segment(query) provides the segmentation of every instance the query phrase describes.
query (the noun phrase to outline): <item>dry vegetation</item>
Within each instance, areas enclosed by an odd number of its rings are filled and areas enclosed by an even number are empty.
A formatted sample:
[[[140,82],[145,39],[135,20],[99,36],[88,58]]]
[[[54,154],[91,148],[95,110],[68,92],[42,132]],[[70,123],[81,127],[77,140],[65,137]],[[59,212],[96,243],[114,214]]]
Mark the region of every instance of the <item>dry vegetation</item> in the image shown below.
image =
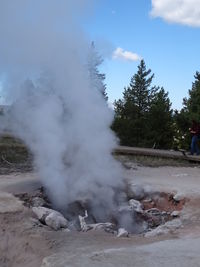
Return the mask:
[[[27,148],[22,141],[7,134],[0,136],[0,174],[10,173],[14,171],[22,171],[20,172],[31,170],[32,168],[32,156],[30,152],[29,152]]]

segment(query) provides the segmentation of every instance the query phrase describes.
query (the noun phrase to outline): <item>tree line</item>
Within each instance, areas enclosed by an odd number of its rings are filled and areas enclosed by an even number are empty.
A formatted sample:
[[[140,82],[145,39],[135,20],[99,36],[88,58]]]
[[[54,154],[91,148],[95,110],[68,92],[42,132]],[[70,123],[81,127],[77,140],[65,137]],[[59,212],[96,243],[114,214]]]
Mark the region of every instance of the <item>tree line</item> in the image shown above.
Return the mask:
[[[200,122],[200,73],[197,71],[194,77],[195,79],[189,92],[188,98],[183,98],[183,106],[180,111],[172,109],[172,104],[167,93],[163,87],[152,85],[154,75],[151,70],[147,68],[144,60],[141,60],[137,71],[132,77],[128,86],[124,88],[123,97],[114,102],[114,111],[115,113],[114,120],[111,127],[118,137],[121,145],[141,147],[147,147],[163,149],[189,149],[191,136],[188,130],[193,120]],[[88,66],[89,75],[91,80],[95,81],[95,87],[99,88],[105,100],[108,101],[105,82],[105,74],[101,74],[98,69],[98,66],[102,63],[102,59],[98,54],[95,49],[94,43],[92,43],[89,55]]]
[[[144,60],[141,60],[136,73],[132,77],[128,86],[124,88],[123,94],[122,98],[114,102],[114,107],[115,115],[112,128],[119,138],[121,145],[166,149],[189,149],[190,143],[190,134],[188,130],[193,120],[200,122],[200,73],[197,71],[194,77],[195,79],[189,92],[188,98],[183,98],[183,106],[180,111],[172,109],[172,104],[167,93],[163,87],[152,85],[154,75],[151,70],[147,68]]]
[[[172,109],[172,104],[167,93],[163,87],[153,85],[154,75],[151,70],[147,68],[143,58],[137,68],[137,72],[132,77],[128,86],[124,88],[123,97],[117,100],[113,103],[114,107],[114,119],[111,127],[119,139],[120,145],[164,149],[184,149],[188,150],[190,148],[191,136],[189,129],[193,121],[200,123],[200,72],[196,71],[192,85],[188,92],[188,97],[183,99],[182,107],[180,111]],[[103,61],[96,51],[94,44],[93,42],[90,48],[88,64],[89,76],[91,80],[96,81],[98,80],[98,86],[94,86],[99,88],[105,100],[108,101],[105,82],[105,74],[101,74],[98,69],[99,66]]]

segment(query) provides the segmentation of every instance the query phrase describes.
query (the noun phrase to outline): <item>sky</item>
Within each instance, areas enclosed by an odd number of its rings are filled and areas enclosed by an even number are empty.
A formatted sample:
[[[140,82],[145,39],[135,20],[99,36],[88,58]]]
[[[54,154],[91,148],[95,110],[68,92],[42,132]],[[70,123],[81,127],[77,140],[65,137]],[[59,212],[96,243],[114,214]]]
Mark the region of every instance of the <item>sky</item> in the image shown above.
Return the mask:
[[[113,103],[117,99],[122,98],[124,87],[129,85],[131,77],[137,72],[137,67],[143,57],[147,67],[151,69],[155,76],[153,81],[153,85],[162,86],[169,93],[169,97],[172,103],[172,108],[180,110],[182,106],[183,98],[188,96],[188,91],[191,87],[196,71],[200,71],[199,51],[200,39],[200,0],[98,0],[93,15],[86,20],[83,25],[90,39],[95,42],[98,50],[104,59],[104,63],[101,67],[101,72],[106,73],[107,94],[108,92],[109,102]]]

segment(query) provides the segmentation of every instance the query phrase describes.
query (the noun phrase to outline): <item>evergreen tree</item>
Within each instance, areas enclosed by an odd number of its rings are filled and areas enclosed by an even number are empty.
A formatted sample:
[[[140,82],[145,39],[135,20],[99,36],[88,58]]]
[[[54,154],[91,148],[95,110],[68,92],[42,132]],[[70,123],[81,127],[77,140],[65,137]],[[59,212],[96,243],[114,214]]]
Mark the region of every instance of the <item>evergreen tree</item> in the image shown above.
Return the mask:
[[[153,73],[151,76],[151,71],[149,68],[147,71],[144,60],[141,60],[140,64],[139,64],[137,73],[131,78],[130,85],[126,88],[124,88],[123,99],[114,102],[115,115],[115,119],[112,127],[116,132],[120,139],[121,144],[125,145],[138,146],[146,146],[147,142],[146,137],[147,137],[148,125],[147,120],[151,102],[155,96],[157,89],[155,86],[153,88],[151,85],[154,75]]]
[[[150,109],[148,117],[148,131],[149,135],[148,139],[149,143],[149,146],[153,146],[155,148],[160,148],[164,149],[167,148],[171,148],[173,143],[174,130],[173,129],[173,111],[171,108],[171,104],[170,100],[168,96],[168,92],[165,92],[164,88],[158,89],[159,91],[156,93],[154,98],[151,103]]]
[[[98,69],[99,65],[100,65],[103,63],[103,59],[101,57],[97,52],[95,48],[94,42],[92,42],[91,45],[88,56],[88,67],[89,77],[91,84],[92,87],[95,88],[101,92],[106,101],[108,100],[108,97],[106,91],[105,77],[105,74],[100,73]]]
[[[193,119],[200,123],[200,72],[199,74],[198,70],[194,76],[195,80],[192,84],[192,88],[189,91],[189,97],[183,99],[183,107],[180,112],[176,111],[174,115],[174,120],[177,131],[177,135],[178,145],[179,148],[189,149],[191,140],[191,135],[188,129],[191,125]]]
[[[183,108],[185,112],[189,114],[190,121],[191,120],[193,120],[200,121],[200,74],[199,72],[195,72],[197,73],[194,76],[195,80],[192,84],[192,88],[189,91],[189,95],[188,99],[186,98],[183,99],[183,103],[184,107]]]
[[[190,124],[189,114],[184,107],[183,109],[182,107],[181,111],[175,110],[174,115],[173,113],[174,127],[174,137],[173,148],[176,149],[184,149],[188,150],[190,146],[191,138],[190,134],[188,129],[189,129],[191,122]]]

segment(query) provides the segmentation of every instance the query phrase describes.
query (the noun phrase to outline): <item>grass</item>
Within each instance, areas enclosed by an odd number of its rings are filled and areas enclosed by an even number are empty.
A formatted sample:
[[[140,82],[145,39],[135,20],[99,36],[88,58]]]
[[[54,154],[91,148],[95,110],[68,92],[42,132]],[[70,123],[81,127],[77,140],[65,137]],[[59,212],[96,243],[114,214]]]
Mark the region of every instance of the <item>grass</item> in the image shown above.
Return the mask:
[[[28,159],[30,155],[30,154],[27,148],[22,141],[7,134],[0,136],[0,163],[2,164],[7,162],[15,164],[21,163],[25,163]]]
[[[17,165],[29,163],[28,164],[30,165],[32,159],[32,155],[31,154],[23,142],[23,141],[8,134],[3,134],[5,135],[0,136],[0,167],[7,165],[7,167],[9,167],[9,163],[14,164],[19,164]],[[185,160],[156,157],[151,156],[137,155],[116,155],[114,152],[114,156],[126,166],[130,166],[131,162],[137,165],[154,167],[165,166],[199,166],[199,164],[191,163]]]

